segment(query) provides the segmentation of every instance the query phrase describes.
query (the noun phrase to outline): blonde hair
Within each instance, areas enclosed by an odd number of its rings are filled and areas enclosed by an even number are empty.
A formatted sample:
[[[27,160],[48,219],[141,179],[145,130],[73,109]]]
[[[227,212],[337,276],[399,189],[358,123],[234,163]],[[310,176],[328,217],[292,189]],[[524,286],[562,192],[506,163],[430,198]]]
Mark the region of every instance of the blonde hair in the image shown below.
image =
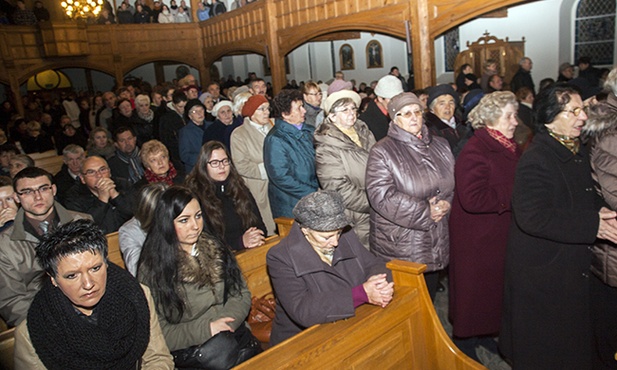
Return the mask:
[[[518,103],[514,94],[514,93],[507,91],[496,91],[483,97],[475,108],[469,113],[468,120],[474,129],[476,130],[487,126],[492,127],[499,119],[503,115],[503,110],[508,104],[512,104],[518,110]]]
[[[170,156],[167,147],[161,142],[157,140],[150,140],[143,144],[140,152],[140,156],[142,163],[146,163],[148,158],[152,155],[162,152],[167,156]]]

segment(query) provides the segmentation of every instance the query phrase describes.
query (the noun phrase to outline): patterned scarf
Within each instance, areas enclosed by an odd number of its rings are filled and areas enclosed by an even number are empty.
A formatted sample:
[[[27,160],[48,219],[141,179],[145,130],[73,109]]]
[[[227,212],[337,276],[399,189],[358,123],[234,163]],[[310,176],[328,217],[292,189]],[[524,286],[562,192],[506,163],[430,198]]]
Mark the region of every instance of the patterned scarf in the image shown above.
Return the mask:
[[[116,150],[116,154],[120,160],[129,165],[129,180],[131,184],[133,184],[140,180],[144,174],[144,169],[143,169],[139,155],[139,151],[137,147],[136,147],[133,152],[129,155],[119,150]]]
[[[148,183],[156,183],[161,182],[165,183],[170,186],[174,186],[173,180],[177,175],[177,171],[171,161],[169,161],[169,170],[165,176],[160,176],[155,174],[149,169],[145,169],[144,175]]]
[[[500,131],[493,129],[489,127],[486,127],[486,130],[490,136],[498,142],[512,153],[516,153],[517,145],[514,139],[509,139],[504,136]]]
[[[558,134],[548,129],[549,135],[558,141],[574,154],[576,155],[579,152],[580,148],[580,140],[578,137],[574,138],[570,138],[570,137],[564,135]]]
[[[107,272],[106,292],[95,308],[98,319],[93,323],[79,316],[69,299],[46,278],[41,289],[36,295],[28,313],[27,324],[32,343],[39,358],[48,369],[134,369],[146,350],[150,337],[150,315],[147,301],[143,291],[138,282],[126,271],[115,265],[110,263]]]

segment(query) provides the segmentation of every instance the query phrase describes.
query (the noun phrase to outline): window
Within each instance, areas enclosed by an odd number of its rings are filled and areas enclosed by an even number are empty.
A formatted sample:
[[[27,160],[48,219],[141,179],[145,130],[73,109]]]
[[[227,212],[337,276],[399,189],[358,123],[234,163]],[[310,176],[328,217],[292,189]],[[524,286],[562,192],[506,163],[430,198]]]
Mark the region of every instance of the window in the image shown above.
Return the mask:
[[[616,0],[580,0],[576,11],[575,32],[575,60],[583,56],[590,57],[593,65],[613,65],[615,29]]]
[[[444,34],[444,57],[445,71],[450,72],[454,71],[455,62],[456,58],[460,51],[459,40],[459,28],[457,27]]]

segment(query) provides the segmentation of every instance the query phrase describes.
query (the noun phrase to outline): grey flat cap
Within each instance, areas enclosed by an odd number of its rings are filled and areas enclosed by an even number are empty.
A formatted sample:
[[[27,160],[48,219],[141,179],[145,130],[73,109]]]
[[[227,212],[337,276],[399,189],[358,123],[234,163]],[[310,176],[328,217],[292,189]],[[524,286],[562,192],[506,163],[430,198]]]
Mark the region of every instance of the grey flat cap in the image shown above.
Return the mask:
[[[342,197],[338,192],[332,191],[318,191],[303,197],[296,205],[293,210],[296,221],[302,226],[317,231],[334,231],[348,226],[351,222],[346,215]]]

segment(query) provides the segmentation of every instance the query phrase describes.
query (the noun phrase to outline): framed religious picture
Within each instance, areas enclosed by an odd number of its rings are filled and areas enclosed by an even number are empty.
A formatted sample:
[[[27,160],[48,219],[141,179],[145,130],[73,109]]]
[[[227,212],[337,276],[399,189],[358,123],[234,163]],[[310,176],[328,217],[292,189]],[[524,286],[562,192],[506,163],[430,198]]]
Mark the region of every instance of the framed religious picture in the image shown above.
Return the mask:
[[[378,40],[372,40],[367,44],[366,48],[367,68],[383,68],[383,64],[382,47]]]
[[[341,70],[351,70],[355,69],[354,58],[354,52],[352,46],[348,44],[343,44],[340,48],[339,53]]]

